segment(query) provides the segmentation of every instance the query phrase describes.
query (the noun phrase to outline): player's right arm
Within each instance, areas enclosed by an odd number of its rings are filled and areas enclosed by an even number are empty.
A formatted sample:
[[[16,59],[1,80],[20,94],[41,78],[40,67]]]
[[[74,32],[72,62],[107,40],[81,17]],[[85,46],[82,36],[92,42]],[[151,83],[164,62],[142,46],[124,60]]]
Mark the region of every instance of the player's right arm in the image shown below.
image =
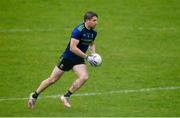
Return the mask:
[[[72,38],[71,37],[70,46],[70,51],[79,56],[85,59],[87,59],[89,63],[93,66],[97,65],[96,64],[95,60],[94,62],[93,56],[88,56],[77,47],[77,46],[79,42],[79,40]]]
[[[79,56],[83,58],[86,58],[87,56],[85,53],[80,50],[77,46],[79,42],[80,41],[74,38],[71,38],[70,45],[70,51]]]

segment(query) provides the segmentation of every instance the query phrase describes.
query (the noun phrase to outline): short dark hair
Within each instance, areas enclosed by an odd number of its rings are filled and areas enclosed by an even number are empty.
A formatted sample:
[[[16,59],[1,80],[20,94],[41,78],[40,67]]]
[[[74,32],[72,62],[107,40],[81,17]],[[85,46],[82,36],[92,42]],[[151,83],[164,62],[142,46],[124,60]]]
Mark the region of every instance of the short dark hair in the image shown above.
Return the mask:
[[[97,13],[90,11],[89,11],[85,13],[84,18],[84,22],[88,19],[90,19],[95,16],[98,17]]]

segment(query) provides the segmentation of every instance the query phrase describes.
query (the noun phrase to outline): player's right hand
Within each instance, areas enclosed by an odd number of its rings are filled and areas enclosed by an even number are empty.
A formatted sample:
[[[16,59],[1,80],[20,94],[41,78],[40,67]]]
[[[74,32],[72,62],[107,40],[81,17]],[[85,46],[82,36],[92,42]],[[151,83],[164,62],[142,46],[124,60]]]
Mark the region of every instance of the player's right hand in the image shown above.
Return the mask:
[[[91,66],[95,67],[97,63],[94,61],[94,57],[92,55],[88,55],[90,56],[87,56],[87,60],[91,65]]]

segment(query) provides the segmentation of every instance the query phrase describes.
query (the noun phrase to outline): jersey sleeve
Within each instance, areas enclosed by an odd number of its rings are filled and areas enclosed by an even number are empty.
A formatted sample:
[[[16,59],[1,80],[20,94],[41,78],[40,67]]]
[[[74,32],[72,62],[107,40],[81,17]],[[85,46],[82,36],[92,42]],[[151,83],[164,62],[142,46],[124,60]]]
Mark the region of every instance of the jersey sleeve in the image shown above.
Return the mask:
[[[82,37],[81,32],[77,29],[76,28],[72,31],[71,38],[76,38],[74,39],[80,40]]]

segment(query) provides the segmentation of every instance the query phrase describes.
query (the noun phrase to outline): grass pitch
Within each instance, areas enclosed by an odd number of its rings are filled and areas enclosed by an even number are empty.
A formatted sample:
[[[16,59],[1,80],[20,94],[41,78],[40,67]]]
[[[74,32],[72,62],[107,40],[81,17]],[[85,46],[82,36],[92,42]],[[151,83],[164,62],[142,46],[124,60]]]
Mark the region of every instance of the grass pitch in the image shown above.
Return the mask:
[[[51,117],[56,116],[106,116],[173,116],[180,116],[180,85],[180,28],[180,1],[178,0],[95,0],[86,1],[82,0],[15,0],[1,0],[0,3],[0,91],[0,116],[14,116],[18,117],[23,116],[47,116]],[[57,62],[59,57],[66,47],[69,40],[72,29],[83,20],[83,15],[87,10],[92,10],[97,12],[99,16],[99,23],[97,27],[98,35],[96,40],[97,50],[103,58],[103,65],[98,68],[93,68],[89,66],[89,79],[85,86],[80,89],[76,94],[93,93],[98,95],[86,96],[72,96],[71,101],[72,105],[72,109],[65,109],[59,101],[57,97],[53,98],[39,99],[34,110],[29,110],[26,106],[27,98],[30,92],[34,91],[41,81],[48,77]],[[49,88],[41,94],[42,98],[53,95],[63,94],[75,79],[74,74],[70,71],[63,76],[57,83]],[[106,93],[114,91],[137,90],[144,88],[158,88],[160,87],[177,87],[177,89],[168,89],[138,92],[122,92],[110,94],[97,94],[98,93]],[[10,98],[21,98],[14,100]]]

